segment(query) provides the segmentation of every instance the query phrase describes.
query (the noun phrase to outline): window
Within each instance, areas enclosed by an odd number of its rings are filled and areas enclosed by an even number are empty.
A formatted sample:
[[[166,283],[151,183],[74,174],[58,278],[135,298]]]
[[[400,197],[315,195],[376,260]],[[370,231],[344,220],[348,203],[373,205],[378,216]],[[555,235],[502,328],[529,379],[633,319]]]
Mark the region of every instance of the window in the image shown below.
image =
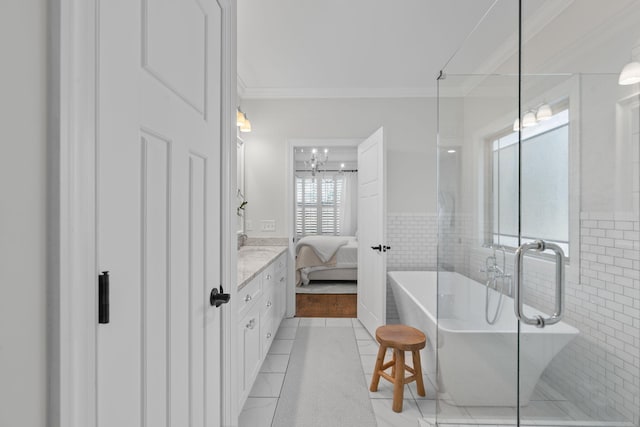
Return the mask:
[[[340,208],[342,201],[342,191],[343,187],[342,176],[338,175],[332,176],[313,176],[309,174],[296,174],[296,235],[300,237],[308,235],[340,235]]]
[[[549,120],[538,123],[536,126],[522,129],[522,167],[520,195],[521,199],[521,224],[522,243],[540,239],[558,244],[569,255],[569,134],[568,129],[569,117],[568,110],[564,109],[552,116]],[[493,243],[511,247],[518,247],[518,149],[518,133],[514,132],[492,141],[492,179]]]

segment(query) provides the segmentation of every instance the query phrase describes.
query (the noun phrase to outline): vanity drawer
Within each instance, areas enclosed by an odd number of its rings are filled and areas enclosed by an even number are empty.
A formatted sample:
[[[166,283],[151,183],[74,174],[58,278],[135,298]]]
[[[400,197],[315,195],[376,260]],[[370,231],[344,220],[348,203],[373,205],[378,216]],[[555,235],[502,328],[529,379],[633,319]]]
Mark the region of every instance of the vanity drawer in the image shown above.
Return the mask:
[[[275,282],[275,278],[274,263],[271,263],[261,274],[263,287],[266,288],[271,285]]]
[[[239,301],[239,313],[241,316],[254,305],[257,300],[259,300],[262,293],[261,276],[260,276],[253,279],[238,292]]]

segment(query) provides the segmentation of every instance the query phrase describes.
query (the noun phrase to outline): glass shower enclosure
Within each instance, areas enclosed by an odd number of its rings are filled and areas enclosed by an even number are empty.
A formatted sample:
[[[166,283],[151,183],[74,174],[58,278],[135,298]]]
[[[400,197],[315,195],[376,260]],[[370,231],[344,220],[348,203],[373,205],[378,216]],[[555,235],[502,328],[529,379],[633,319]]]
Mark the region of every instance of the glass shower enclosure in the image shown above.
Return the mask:
[[[640,60],[640,0],[499,0],[488,3],[486,15],[470,32],[464,44],[446,64],[438,80],[438,303],[437,378],[431,378],[437,389],[436,410],[430,423],[442,426],[458,425],[639,426],[640,416],[640,74],[633,84],[633,65],[621,76],[625,64]]]

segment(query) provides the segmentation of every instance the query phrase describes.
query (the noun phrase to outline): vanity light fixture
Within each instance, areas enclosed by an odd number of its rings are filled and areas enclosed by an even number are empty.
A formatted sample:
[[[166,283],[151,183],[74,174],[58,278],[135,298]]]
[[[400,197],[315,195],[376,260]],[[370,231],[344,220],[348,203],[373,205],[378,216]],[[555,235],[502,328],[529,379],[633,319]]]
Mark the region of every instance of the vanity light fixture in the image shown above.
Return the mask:
[[[522,119],[522,128],[536,126],[539,122],[547,120],[551,118],[553,114],[552,110],[549,104],[543,103],[535,110],[530,110],[525,113]],[[519,118],[516,118],[513,125],[513,131],[516,132],[520,129],[520,122]]]
[[[536,125],[537,123],[536,117],[533,111],[527,111],[523,117],[522,122],[522,126],[525,127],[531,127]]]
[[[640,39],[631,51],[631,62],[627,63],[623,68],[620,74],[618,81],[619,85],[630,85],[635,84],[640,82]]]
[[[640,62],[634,61],[625,65],[620,74],[618,83],[621,85],[631,85],[640,82]]]
[[[238,106],[236,117],[237,117],[236,124],[238,126],[242,126],[246,120],[246,117],[239,107]]]
[[[535,117],[537,122],[544,121],[550,119],[552,116],[552,110],[549,104],[545,103],[543,103],[543,104],[539,106],[536,112]]]
[[[236,125],[240,128],[240,132],[246,133],[247,132],[251,132],[251,124],[246,114],[238,107],[237,109],[236,120]]]
[[[240,126],[240,132],[247,133],[252,131],[251,124],[246,114],[244,114],[245,119],[244,123]]]
[[[519,118],[516,118],[513,125],[513,131],[516,132],[520,130],[520,122]]]

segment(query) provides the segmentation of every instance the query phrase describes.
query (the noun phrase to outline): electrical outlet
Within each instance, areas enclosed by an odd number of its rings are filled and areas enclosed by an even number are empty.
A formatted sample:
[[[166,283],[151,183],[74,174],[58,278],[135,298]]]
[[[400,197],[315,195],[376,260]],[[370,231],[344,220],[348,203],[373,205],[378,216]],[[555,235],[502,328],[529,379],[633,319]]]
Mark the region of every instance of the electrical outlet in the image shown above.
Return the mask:
[[[275,231],[276,229],[275,220],[261,220],[261,231]]]
[[[253,220],[245,220],[245,227],[246,231],[251,231],[253,230],[252,221]]]

